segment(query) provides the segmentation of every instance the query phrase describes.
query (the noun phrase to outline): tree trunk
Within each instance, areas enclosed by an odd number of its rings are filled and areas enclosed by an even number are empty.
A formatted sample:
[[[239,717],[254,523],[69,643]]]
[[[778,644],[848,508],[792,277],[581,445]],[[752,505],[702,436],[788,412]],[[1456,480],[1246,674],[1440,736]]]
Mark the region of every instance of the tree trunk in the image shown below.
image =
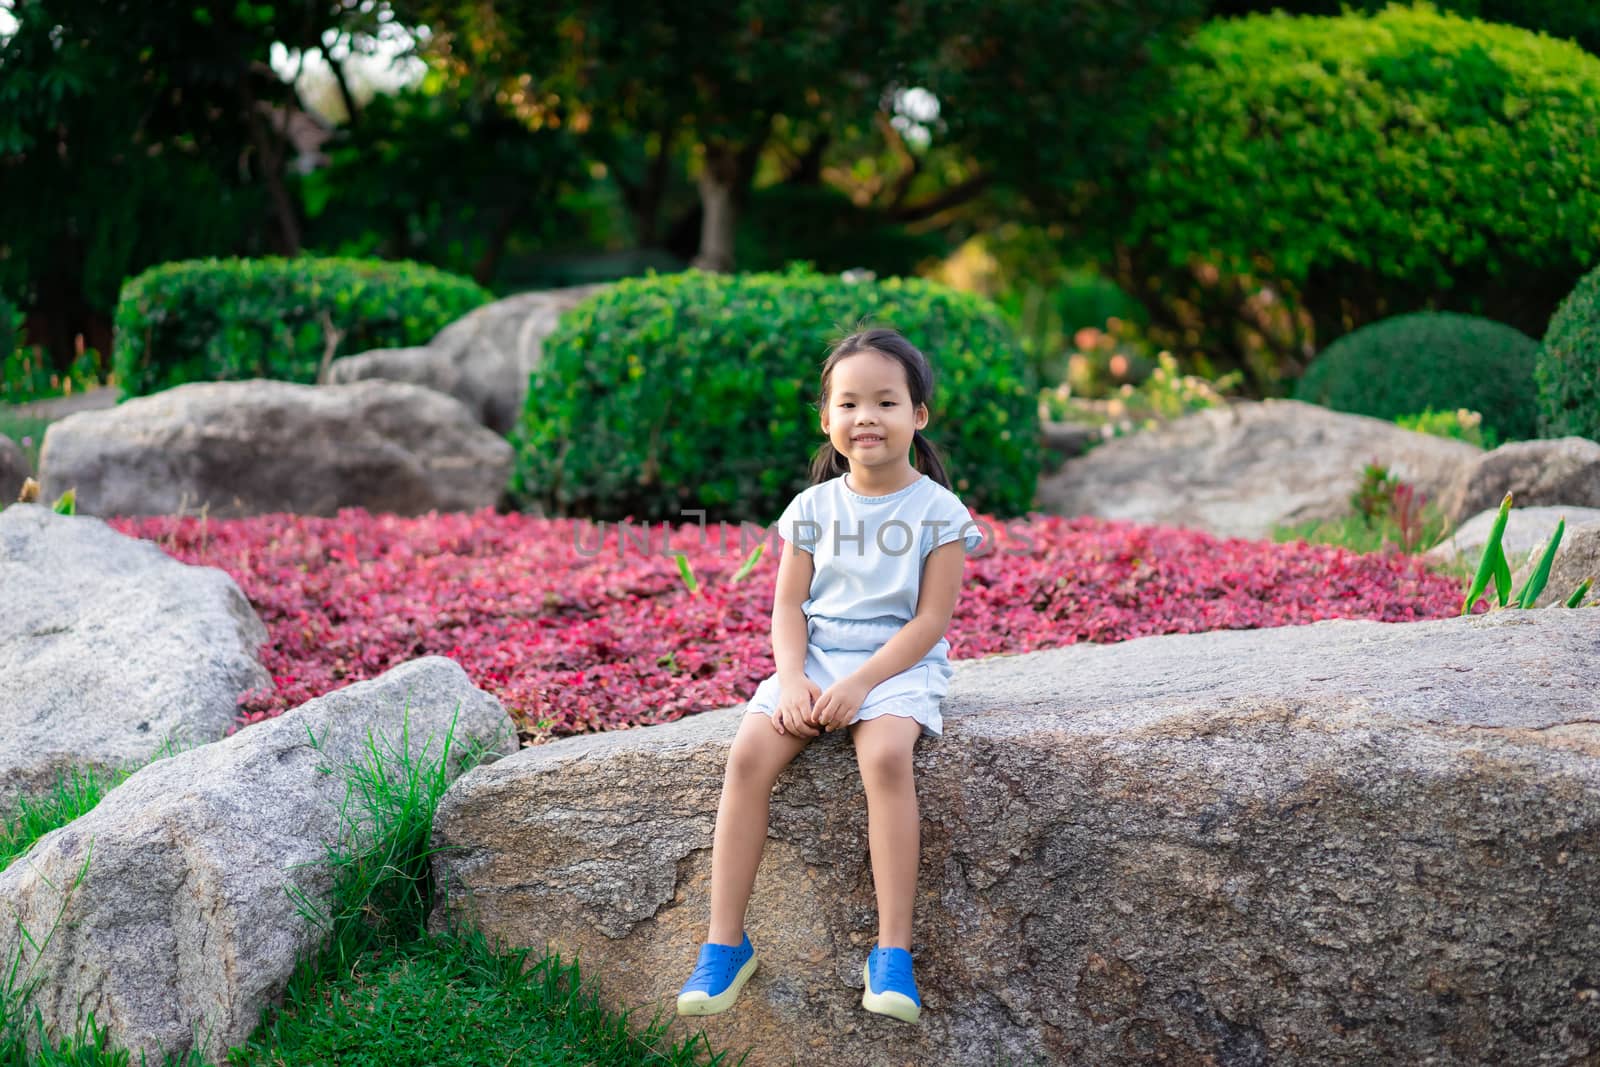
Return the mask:
[[[296,210],[283,181],[283,147],[287,140],[286,131],[280,131],[268,119],[267,109],[262,108],[251,84],[252,72],[247,69],[241,73],[239,85],[245,112],[245,118],[260,165],[262,179],[265,183],[278,227],[280,251],[284,256],[296,256],[301,249],[301,237]]]
[[[700,249],[690,265],[698,269],[721,272],[732,272],[735,263],[734,242],[737,224],[735,190],[737,179],[737,157],[731,146],[724,144],[707,144],[705,163],[698,180],[702,212]]]
[[[699,179],[702,218],[700,250],[690,266],[705,270],[731,272],[735,265],[735,240],[739,215],[746,202],[758,159],[771,130],[769,124],[741,148],[722,141],[705,143],[705,164]]]
[[[486,250],[475,265],[472,274],[475,281],[486,288],[490,287],[510,236],[526,211],[527,200],[519,200],[514,202],[502,213],[490,235]]]

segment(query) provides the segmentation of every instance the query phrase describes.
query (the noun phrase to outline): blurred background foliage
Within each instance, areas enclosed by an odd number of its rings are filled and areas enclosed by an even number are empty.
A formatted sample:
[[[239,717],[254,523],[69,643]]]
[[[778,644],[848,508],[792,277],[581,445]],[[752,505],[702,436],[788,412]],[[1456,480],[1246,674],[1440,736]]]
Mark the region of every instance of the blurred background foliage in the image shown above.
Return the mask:
[[[1289,396],[1321,350],[1373,323],[1414,312],[1454,312],[1500,323],[1538,342],[1559,305],[1600,258],[1600,11],[1561,0],[1441,0],[1436,5],[1327,0],[905,1],[883,6],[800,0],[644,7],[615,0],[282,0],[138,5],[112,0],[0,0],[0,310],[1,353],[37,394],[111,364],[113,316],[125,281],[173,260],[306,255],[417,261],[469,279],[493,295],[698,266],[719,271],[821,270],[923,276],[991,299],[1012,326],[1048,414],[1063,396],[1127,401],[1134,385],[1150,411],[1218,395]],[[1428,398],[1439,411],[1467,405],[1459,399]]]

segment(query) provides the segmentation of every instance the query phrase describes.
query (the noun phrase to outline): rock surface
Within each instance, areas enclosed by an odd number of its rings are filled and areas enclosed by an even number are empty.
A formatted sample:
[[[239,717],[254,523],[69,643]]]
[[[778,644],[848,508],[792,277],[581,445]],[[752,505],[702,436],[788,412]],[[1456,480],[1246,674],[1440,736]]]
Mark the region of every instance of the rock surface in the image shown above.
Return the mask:
[[[1106,441],[1041,481],[1036,499],[1039,511],[1066,516],[1085,515],[1201,529],[1222,536],[1265,538],[1275,526],[1338,518],[1348,513],[1365,464],[1375,460],[1434,500],[1481,450],[1464,442],[1406,430],[1383,420],[1329,411],[1323,407],[1290,400],[1236,403],[1187,415],[1157,428]]]
[[[268,632],[233,579],[220,569],[180,564],[151,543],[130,538],[91,517],[58,515],[41,505],[15,504],[0,511],[0,757],[0,808],[9,812],[19,795],[45,792],[59,771],[71,765],[107,770],[142,764],[170,740],[179,748],[221,738],[236,716],[238,694],[272,682],[256,655]]]
[[[1600,520],[1600,509],[1576,507],[1547,506],[1510,509],[1501,544],[1514,568],[1528,554],[1542,548],[1560,520],[1565,517],[1568,529]],[[1463,558],[1475,568],[1498,514],[1498,499],[1495,507],[1478,513],[1460,525],[1450,537],[1424,554],[1429,560],[1446,561]]]
[[[16,501],[25,479],[32,474],[30,464],[20,445],[4,435],[0,433],[0,507]]]
[[[1514,507],[1565,506],[1600,508],[1600,443],[1575,437],[1513,442],[1483,454],[1460,470],[1438,503],[1455,522],[1485,510],[1498,508],[1506,492],[1512,492]]]
[[[923,846],[913,944],[925,1013],[915,1028],[861,1010],[861,966],[877,931],[863,796],[849,742],[838,733],[818,740],[780,776],[747,927],[762,963],[736,1006],[721,1016],[673,1022],[676,1037],[702,1028],[713,1045],[757,1064],[1118,1064],[1571,1063],[1600,1055],[1595,961],[1600,933],[1600,711],[1593,686],[1600,658],[1600,611],[1514,613],[1408,624],[1333,621],[1292,628],[1164,636],[960,663],[944,707],[946,734],[915,752]],[[659,726],[559,740],[462,776],[439,805],[435,826],[435,870],[449,897],[432,918],[467,917],[514,945],[556,948],[600,977],[611,1005],[668,1014],[706,933],[711,839],[726,755],[741,713],[734,707]]]
[[[1569,519],[1543,591],[1535,602],[1535,607],[1542,608],[1560,602],[1564,604],[1586,577],[1595,579],[1581,603],[1589,606],[1600,601],[1600,557],[1600,521],[1576,525]],[[1513,594],[1521,588],[1538,562],[1537,557],[1531,556],[1514,570],[1512,578]],[[1542,551],[1544,541],[1538,547]]]
[[[98,515],[160,515],[208,508],[211,516],[234,517],[285,511],[330,517],[346,506],[410,516],[431,511],[469,511],[497,505],[510,473],[513,452],[505,440],[480,425],[459,402],[433,390],[409,384],[373,380],[349,385],[313,386],[270,380],[189,384],[127,401],[109,410],[75,413],[49,426],[40,459],[43,498],[53,500],[68,487],[77,486],[77,512]]]
[[[45,836],[0,875],[0,960],[13,961],[19,950],[18,922],[39,944],[55,928],[41,959],[31,946],[22,949],[21,981],[43,980],[34,1002],[53,1032],[70,1033],[90,1009],[116,1044],[157,1061],[199,1046],[207,1063],[217,1063],[256,1028],[262,1008],[279,1001],[299,955],[317,946],[317,929],[297,914],[291,886],[323,906],[331,883],[324,845],[348,846],[354,820],[364,815],[360,796],[350,798],[350,819],[341,818],[348,764],[372,767],[371,743],[392,775],[403,746],[416,762],[437,764],[455,714],[449,774],[458,773],[469,746],[479,742],[507,752],[516,748],[514,726],[495,698],[475,688],[455,662],[430,656],[326,695],[218,742],[152,763],[109,792],[95,809]],[[401,731],[409,698],[409,745],[402,746]]]
[[[541,357],[544,339],[555,330],[562,313],[605,286],[586,285],[517,294],[473,311],[440,331],[426,346],[375,350],[335,360],[329,367],[329,380],[337,383],[376,378],[410,382],[450,394],[465,404],[479,422],[503,435],[509,433],[521,413],[530,377]]]

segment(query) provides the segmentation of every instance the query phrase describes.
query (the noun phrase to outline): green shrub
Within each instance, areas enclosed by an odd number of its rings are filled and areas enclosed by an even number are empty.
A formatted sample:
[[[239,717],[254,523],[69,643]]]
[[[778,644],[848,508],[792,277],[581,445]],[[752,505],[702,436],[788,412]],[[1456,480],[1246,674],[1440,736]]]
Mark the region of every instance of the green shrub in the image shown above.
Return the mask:
[[[1600,7],[1580,0],[1438,0],[1437,7],[1455,14],[1494,23],[1503,23],[1573,40],[1590,51],[1600,55]],[[1313,15],[1339,15],[1342,8],[1353,8],[1359,11],[1376,12],[1389,5],[1394,0],[1213,0],[1211,10],[1215,15],[1238,15],[1280,9],[1290,14]]]
[[[1030,508],[1039,464],[1036,401],[1017,344],[997,311],[980,298],[915,279],[852,282],[807,272],[727,276],[691,271],[622,281],[572,309],[545,345],[543,359],[530,384],[524,415],[511,437],[518,454],[510,491],[525,504],[536,502],[549,513],[593,518],[686,521],[684,510],[704,508],[712,520],[768,522],[808,483],[809,459],[822,441],[815,404],[820,368],[830,343],[865,321],[899,329],[928,355],[936,374],[928,435],[946,456],[952,486],[967,504],[998,515],[1016,515]]]
[[[1545,437],[1576,435],[1600,441],[1600,268],[1586,275],[1553,315],[1535,360],[1539,432]]]
[[[1461,314],[1424,312],[1394,317],[1366,326],[1334,342],[1315,359],[1297,385],[1295,398],[1343,411],[1391,420],[1430,408],[1452,410],[1462,407],[1481,413],[1484,425],[1503,441],[1534,436],[1537,410],[1534,393],[1534,366],[1538,343],[1510,326]]]
[[[126,396],[143,395],[188,382],[266,378],[313,384],[325,357],[355,354],[370,349],[424,344],[447,324],[493,299],[489,292],[469,280],[411,262],[307,257],[179,261],[156,266],[124,284],[114,320],[113,370]]]
[[[1154,155],[1129,189],[1135,205],[1124,235],[1130,243],[1148,245],[1158,262],[1183,271],[1196,258],[1215,265],[1224,278],[1251,274],[1310,311],[1321,346],[1345,332],[1344,322],[1372,323],[1396,311],[1430,307],[1482,314],[1536,336],[1574,279],[1600,258],[1600,182],[1600,60],[1572,44],[1521,29],[1396,5],[1375,16],[1308,17],[1256,16],[1211,21],[1176,54],[1171,93],[1152,104]]]
[[[1478,447],[1493,450],[1500,443],[1492,429],[1487,430],[1482,426],[1482,414],[1465,409],[1458,409],[1454,411],[1436,411],[1426,407],[1421,413],[1397,417],[1394,421],[1402,428],[1437,436],[1460,440]]]

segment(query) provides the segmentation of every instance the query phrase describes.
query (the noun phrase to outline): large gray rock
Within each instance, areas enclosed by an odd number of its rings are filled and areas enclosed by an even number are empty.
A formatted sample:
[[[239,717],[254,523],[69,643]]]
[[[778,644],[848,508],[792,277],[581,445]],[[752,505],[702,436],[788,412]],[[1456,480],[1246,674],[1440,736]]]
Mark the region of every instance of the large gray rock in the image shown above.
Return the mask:
[[[24,481],[32,474],[31,466],[20,445],[4,435],[0,433],[0,507],[17,500]]]
[[[329,367],[329,381],[346,382],[375,378],[412,382],[450,394],[463,402],[479,421],[502,435],[509,433],[520,415],[531,375],[541,359],[544,339],[555,330],[561,314],[604,286],[586,285],[514,295],[473,311],[440,331],[426,346],[375,350],[335,360]]]
[[[1338,518],[1348,513],[1365,464],[1376,461],[1433,500],[1481,450],[1464,442],[1406,430],[1379,419],[1341,413],[1294,400],[1269,400],[1198,411],[1154,429],[1115,438],[1066,463],[1057,473],[1041,480],[1036,500],[1040,511],[1067,516],[1083,515],[1201,529],[1222,536],[1266,538],[1274,526]]]
[[[1460,470],[1440,500],[1440,507],[1456,522],[1485,510],[1497,509],[1506,492],[1513,492],[1514,507],[1569,506],[1600,508],[1600,443],[1574,436],[1509,443],[1480,456]]]
[[[1551,568],[1545,587],[1534,603],[1537,608],[1547,607],[1558,602],[1564,603],[1586,578],[1594,579],[1594,583],[1600,583],[1600,521],[1575,525],[1569,518]],[[1512,578],[1513,593],[1522,588],[1538,561],[1538,557],[1531,555],[1514,571]],[[1581,603],[1585,605],[1600,603],[1600,590],[1593,582]],[[1539,546],[1541,555],[1547,540]]]
[[[1591,508],[1547,506],[1543,507],[1513,507],[1509,512],[1501,543],[1509,561],[1514,565],[1545,544],[1561,519],[1565,518],[1568,528],[1600,521],[1600,509]],[[1498,500],[1496,506],[1478,513],[1456,528],[1451,536],[1424,554],[1430,561],[1442,562],[1463,559],[1471,566],[1476,567],[1498,514]]]
[[[215,743],[152,763],[107,794],[96,809],[43,837],[0,876],[0,960],[22,959],[21,981],[41,980],[34,1002],[51,1030],[70,1034],[90,1009],[115,1044],[154,1059],[200,1047],[207,1062],[216,1063],[255,1029],[262,1008],[279,1001],[298,957],[319,945],[318,930],[298,914],[291,888],[325,908],[332,875],[325,863],[328,847],[349,848],[356,822],[370,829],[359,793],[349,798],[349,818],[342,818],[349,764],[372,769],[371,744],[392,781],[403,751],[416,763],[437,765],[455,715],[448,774],[457,774],[474,744],[502,754],[516,747],[514,727],[496,699],[474,687],[458,664],[430,656],[339,690]],[[42,956],[18,934],[19,926],[45,947]]]
[[[149,542],[127,537],[95,518],[58,515],[42,505],[14,504],[0,512],[0,793],[0,809],[9,810],[19,795],[45,792],[59,771],[73,765],[108,771],[141,764],[170,741],[179,747],[221,738],[235,718],[239,694],[272,681],[256,656],[268,632],[232,578],[220,569],[183,565]]]
[[[312,386],[269,380],[187,384],[103,410],[73,414],[49,426],[40,459],[43,498],[52,499],[76,485],[78,512],[99,515],[158,515],[208,507],[211,516],[234,517],[282,511],[329,517],[347,506],[403,515],[488,508],[498,504],[511,471],[512,449],[503,438],[480,425],[458,401],[428,388],[379,380],[332,386]]]
[[[922,857],[913,945],[925,1013],[915,1029],[861,1010],[861,967],[877,931],[863,795],[849,741],[839,733],[817,740],[779,779],[747,926],[762,964],[735,1007],[723,1015],[674,1023],[674,1035],[703,1028],[715,1048],[755,1048],[750,1064],[1130,1064],[1571,1063],[1600,1054],[1594,961],[1600,941],[1600,725],[1594,680],[1600,665],[1600,611],[1547,611],[1400,624],[1332,620],[1303,627],[1163,636],[960,663],[944,707],[946,734],[915,751]],[[614,1007],[669,1012],[707,930],[710,843],[737,707],[666,724],[540,745],[458,779],[435,813],[435,840],[435,872],[448,896],[432,919],[469,918],[514,946],[553,947],[599,976]]]

